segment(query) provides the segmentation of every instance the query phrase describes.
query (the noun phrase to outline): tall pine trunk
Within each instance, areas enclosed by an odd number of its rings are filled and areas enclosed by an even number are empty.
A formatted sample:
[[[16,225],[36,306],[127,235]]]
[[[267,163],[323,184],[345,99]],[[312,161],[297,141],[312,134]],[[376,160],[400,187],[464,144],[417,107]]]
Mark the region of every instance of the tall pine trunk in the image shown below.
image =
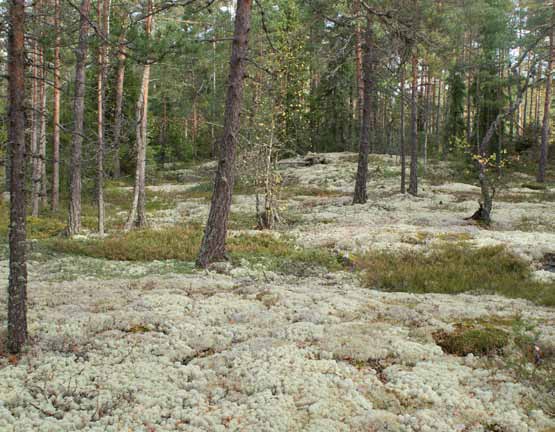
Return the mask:
[[[364,37],[363,56],[363,78],[364,82],[363,89],[363,111],[360,136],[358,162],[356,181],[353,199],[353,204],[363,204],[367,202],[368,159],[369,153],[370,123],[372,116],[372,98],[374,90],[374,54],[373,50],[374,38],[371,15],[367,14],[367,26]]]
[[[150,73],[151,66],[148,58],[143,68],[143,72],[140,95],[137,103],[136,114],[136,164],[132,206],[124,229],[127,231],[135,227],[141,228],[147,225],[146,216],[146,157],[147,137],[148,115],[148,104]],[[149,0],[147,6],[147,16],[145,20],[145,34],[147,39],[149,39],[152,31],[153,22],[152,5],[152,1]]]
[[[356,67],[357,100],[357,114],[360,125],[362,124],[363,115],[364,93],[364,84],[362,66],[363,59],[362,46],[362,39],[360,25],[357,20],[355,28],[355,45]],[[354,4],[353,9],[356,16],[360,13],[360,0],[354,0]]]
[[[418,182],[417,178],[418,160],[418,129],[417,118],[418,106],[417,102],[418,84],[418,59],[415,51],[412,56],[412,77],[411,100],[411,152],[410,175],[409,194],[416,196],[418,192]]]
[[[67,235],[71,236],[77,234],[81,229],[81,170],[82,148],[84,128],[85,88],[86,70],[85,70],[88,46],[89,19],[89,15],[91,3],[90,0],[82,0],[80,8],[80,20],[79,41],[76,50],[75,83],[73,113],[74,124],[72,133],[71,164],[70,196]]]
[[[54,60],[53,107],[53,127],[52,150],[52,171],[51,208],[55,213],[59,208],[60,169],[60,111],[61,91],[60,86],[61,84],[60,69],[61,29],[60,31],[61,19],[61,13],[60,0],[55,0],[55,16],[54,20],[55,34]]]
[[[107,46],[106,42],[109,32],[109,18],[110,0],[97,1],[97,21],[101,40],[99,44],[98,53],[97,94],[97,131],[98,137],[96,158],[97,166],[97,192],[98,231],[101,236],[105,234],[105,217],[104,194],[104,171],[105,133],[104,121],[105,113],[105,87],[107,75]]]
[[[210,210],[206,227],[197,262],[198,266],[206,268],[211,262],[225,258],[225,246],[234,180],[234,168],[237,140],[239,132],[246,62],[251,16],[252,0],[237,0],[234,35],[231,54],[229,80],[224,121],[224,129],[220,144],[218,168],[216,173]]]
[[[11,177],[10,186],[9,273],[8,298],[8,350],[13,353],[20,352],[27,339],[26,295],[27,285],[27,273],[25,248],[26,240],[25,164],[25,15],[25,0],[9,0],[8,47],[8,100],[9,104],[8,135],[10,154]]]
[[[46,208],[48,204],[47,195],[47,183],[46,160],[47,122],[46,107],[47,101],[46,84],[47,74],[46,72],[47,68],[45,58],[45,51],[43,46],[41,46],[39,54],[40,58],[40,75],[39,98],[39,114],[40,118],[39,127],[38,158],[38,186],[40,201],[40,207]]]
[[[400,77],[400,94],[399,98],[400,110],[400,148],[401,170],[401,193],[406,193],[406,160],[405,137],[405,70],[405,66],[404,62],[401,66]]]
[[[30,117],[31,119],[31,141],[30,146],[31,168],[31,189],[32,193],[31,198],[31,215],[36,218],[39,214],[40,175],[39,149],[40,133],[40,77],[40,57],[39,53],[40,49],[39,34],[34,34],[35,40],[31,41],[32,56],[31,54],[32,68],[32,74],[31,111]],[[40,16],[40,0],[33,4],[33,15]]]
[[[546,84],[544,110],[542,128],[541,139],[540,154],[537,178],[537,182],[545,182],[545,177],[548,155],[549,136],[550,126],[550,113],[551,103],[553,62],[555,61],[555,40],[555,1],[553,1],[553,14],[551,22],[552,24],[550,35],[549,54],[549,59],[546,71]]]
[[[113,133],[113,177],[117,178],[121,177],[120,152],[121,132],[123,120],[123,99],[125,75],[126,59],[125,33],[122,31],[119,37],[118,46],[116,82],[115,107]],[[121,24],[125,26],[125,19]]]

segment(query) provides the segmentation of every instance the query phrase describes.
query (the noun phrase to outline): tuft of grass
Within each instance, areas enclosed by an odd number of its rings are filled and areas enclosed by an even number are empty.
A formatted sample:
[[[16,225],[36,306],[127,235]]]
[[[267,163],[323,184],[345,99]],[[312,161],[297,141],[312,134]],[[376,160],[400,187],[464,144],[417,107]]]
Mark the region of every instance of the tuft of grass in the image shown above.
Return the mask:
[[[504,349],[510,342],[509,334],[503,330],[492,326],[478,327],[468,327],[459,325],[454,332],[450,333],[441,331],[433,334],[435,342],[447,353],[459,356],[465,356],[471,353],[478,356],[502,354]]]
[[[473,239],[473,237],[470,233],[464,232],[444,232],[446,233],[442,233],[438,234],[437,238],[440,240],[452,242],[456,241],[457,242],[468,241]]]
[[[555,306],[555,283],[544,283],[534,280],[528,263],[501,246],[478,248],[462,243],[448,243],[434,246],[427,252],[408,250],[395,253],[382,251],[372,252],[355,259],[356,267],[363,271],[362,276],[364,282],[368,287],[389,291],[398,291],[420,293],[435,293],[456,294],[466,292],[481,294],[498,294],[513,298],[523,298],[548,306]]]

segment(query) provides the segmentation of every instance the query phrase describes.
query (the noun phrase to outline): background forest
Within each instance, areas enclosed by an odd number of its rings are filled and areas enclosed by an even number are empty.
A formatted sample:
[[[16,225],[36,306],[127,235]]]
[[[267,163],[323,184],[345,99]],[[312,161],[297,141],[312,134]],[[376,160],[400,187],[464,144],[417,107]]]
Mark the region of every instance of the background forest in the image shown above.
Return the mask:
[[[413,75],[417,86],[417,111],[418,156],[424,171],[428,158],[467,160],[469,152],[474,154],[491,123],[523,93],[519,108],[502,118],[487,149],[499,167],[506,163],[535,164],[542,159],[542,126],[546,114],[546,77],[551,75],[549,37],[552,6],[542,1],[481,0],[448,2],[418,0],[381,2],[375,6],[364,4],[372,10],[372,82],[370,132],[370,152],[400,154],[403,140],[409,145],[411,83]],[[133,178],[135,170],[137,110],[145,64],[151,66],[148,100],[147,159],[148,179],[168,163],[189,163],[214,157],[216,140],[222,129],[234,6],[231,2],[182,1],[154,4],[151,35],[145,33],[145,4],[105,0],[93,5],[87,15],[90,26],[87,42],[82,165],[85,194],[93,199],[98,183],[98,142],[102,139],[104,176],[113,179]],[[253,7],[240,144],[242,152],[264,147],[274,137],[280,157],[309,152],[358,151],[363,99],[362,47],[366,23],[357,1],[257,1]],[[29,7],[27,42],[29,130],[31,152],[35,152],[34,198],[33,214],[58,209],[58,189],[63,201],[68,199],[75,84],[76,49],[79,37],[79,4],[42,0]],[[0,125],[0,138],[6,155],[7,126],[5,118]],[[0,84],[1,102],[5,106],[6,80]],[[6,74],[6,50],[1,50],[0,64]],[[523,53],[523,60],[512,70]]]

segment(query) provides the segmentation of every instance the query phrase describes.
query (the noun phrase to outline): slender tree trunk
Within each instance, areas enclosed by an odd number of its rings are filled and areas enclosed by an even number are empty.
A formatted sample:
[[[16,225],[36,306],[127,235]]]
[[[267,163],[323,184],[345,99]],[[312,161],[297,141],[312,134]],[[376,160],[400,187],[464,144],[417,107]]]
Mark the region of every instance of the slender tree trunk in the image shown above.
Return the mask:
[[[442,118],[443,116],[442,124],[445,130],[446,126],[448,122],[449,110],[450,109],[449,104],[449,100],[448,93],[446,85],[444,88],[443,105],[443,113]],[[442,137],[443,142],[442,147],[442,159],[447,161],[448,154],[450,150],[449,141],[444,133]]]
[[[40,137],[40,122],[41,118],[40,113],[40,54],[39,56],[40,47],[39,36],[35,35],[36,39],[31,43],[32,55],[32,75],[33,79],[32,84],[31,107],[31,144],[30,148],[31,158],[31,176],[32,187],[31,207],[32,205],[31,213],[33,217],[37,217],[39,214],[40,175],[39,147]],[[40,0],[33,5],[33,14],[40,17]]]
[[[353,199],[353,204],[363,204],[367,202],[368,159],[369,153],[370,123],[372,116],[372,99],[374,91],[374,42],[373,25],[371,15],[367,14],[367,26],[364,37],[363,56],[363,73],[364,85],[363,112],[360,136],[358,163],[356,181]]]
[[[121,176],[120,154],[121,132],[123,120],[123,99],[126,61],[125,42],[125,34],[123,31],[119,38],[117,60],[118,58],[116,78],[115,111],[114,115],[113,138],[113,177],[118,178]],[[121,24],[125,26],[125,21]]]
[[[423,91],[423,106],[422,110],[423,118],[422,126],[423,138],[423,161],[423,172],[426,173],[428,160],[428,140],[429,132],[428,134],[429,120],[429,108],[430,82],[429,65],[423,65],[423,80],[422,85],[424,86]]]
[[[9,0],[8,47],[8,98],[9,106],[8,135],[10,154],[11,177],[10,186],[9,273],[8,298],[8,339],[7,348],[12,353],[19,353],[27,339],[27,316],[26,299],[27,295],[26,238],[25,164],[25,15],[25,0]]]
[[[467,145],[470,145],[471,141],[472,132],[471,113],[472,108],[471,107],[471,70],[469,67],[467,74],[467,81],[466,104],[466,110],[467,114],[466,121],[466,137]],[[467,50],[467,61],[469,65],[473,57],[471,55],[471,49],[472,37],[473,36],[469,35],[469,44]]]
[[[53,115],[53,131],[52,154],[52,179],[51,202],[51,208],[53,212],[57,212],[59,208],[60,169],[60,109],[61,93],[60,88],[61,84],[60,71],[60,60],[61,32],[60,28],[61,24],[61,13],[60,0],[55,0],[55,13],[54,24],[56,36],[55,37],[54,60]]]
[[[547,164],[550,126],[550,113],[552,93],[552,81],[553,63],[555,59],[555,1],[553,1],[553,12],[551,24],[552,24],[550,35],[549,54],[549,59],[546,71],[545,101],[544,106],[544,111],[542,127],[540,153],[537,178],[537,182],[545,182],[545,177]]]
[[[47,195],[46,149],[47,132],[46,129],[47,124],[46,107],[47,102],[46,83],[47,75],[46,70],[46,64],[44,54],[44,47],[41,46],[40,53],[40,77],[41,77],[39,90],[40,100],[40,107],[39,112],[40,118],[39,141],[39,158],[38,162],[39,170],[39,185],[40,205],[42,208],[46,208],[48,204]]]
[[[211,159],[216,159],[216,154],[217,150],[215,128],[214,124],[216,120],[216,102],[217,80],[217,53],[216,42],[217,34],[216,16],[214,13],[213,30],[213,35],[214,39],[212,43],[212,88],[211,111],[212,118],[211,121],[211,127],[210,131],[211,135],[211,149],[210,153]]]
[[[523,113],[523,123],[522,121],[523,127],[523,131],[525,131],[527,126],[528,120],[528,108],[529,92],[529,88],[527,87],[525,91],[525,95]],[[528,60],[527,73],[528,75],[531,67],[531,59],[529,55]]]
[[[71,167],[70,197],[67,234],[70,236],[77,234],[81,229],[81,168],[82,148],[84,129],[85,90],[86,70],[85,70],[88,46],[89,19],[89,15],[91,3],[90,0],[82,0],[80,8],[80,21],[79,42],[76,50],[75,83],[75,87],[73,113],[74,124],[72,136]]]
[[[412,79],[411,102],[411,152],[410,175],[409,194],[416,196],[418,192],[418,182],[417,178],[418,160],[418,131],[417,116],[418,108],[417,104],[418,82],[418,59],[415,51],[412,56]]]
[[[515,115],[514,113],[510,116],[509,135],[510,135],[509,140],[510,146],[512,147],[514,142],[515,134],[514,135],[515,129]],[[509,105],[512,105],[513,99],[513,81],[512,83],[513,78],[509,70],[508,83],[508,97]],[[518,126],[518,122],[516,122],[517,124]]]
[[[219,160],[208,219],[202,243],[196,265],[206,268],[213,261],[225,258],[225,244],[234,180],[234,168],[236,149],[236,144],[240,127],[240,117],[242,102],[246,61],[248,46],[248,37],[250,28],[252,0],[237,0],[234,36],[232,47],[228,89],[225,114],[223,135],[220,141]]]
[[[134,227],[141,228],[147,225],[145,205],[146,207],[146,157],[148,116],[148,104],[150,73],[150,64],[147,59],[143,71],[141,90],[137,104],[136,115],[136,148],[137,152],[134,188],[132,207],[125,226],[125,230],[127,231]],[[152,0],[148,0],[147,11],[148,16],[145,21],[145,35],[150,38],[153,24],[152,5]]]
[[[163,94],[162,99],[162,120],[160,126],[160,157],[159,159],[162,166],[166,163],[167,146],[168,134],[168,125],[167,102],[167,96]]]
[[[104,194],[104,150],[105,152],[104,131],[105,87],[107,71],[107,47],[105,41],[101,40],[99,43],[98,54],[97,96],[97,132],[98,136],[96,160],[97,162],[97,195],[98,217],[98,231],[101,236],[105,234],[105,217]],[[99,32],[102,39],[107,39],[109,32],[109,20],[110,0],[97,1],[97,16]]]
[[[406,193],[406,160],[405,137],[405,72],[406,68],[404,62],[401,66],[400,79],[400,96],[399,100],[400,106],[400,147],[401,169],[401,193],[404,194]]]
[[[438,156],[440,153],[440,144],[441,146],[440,138],[440,134],[441,112],[442,92],[443,82],[442,77],[443,79],[443,71],[441,71],[441,75],[437,82],[437,94],[438,92],[437,99],[436,111],[435,130],[435,143],[436,149]]]
[[[362,123],[363,115],[364,93],[364,84],[362,66],[363,57],[362,48],[362,39],[360,25],[357,20],[355,28],[355,44],[356,66],[357,99],[358,119],[359,123]],[[360,0],[354,0],[353,10],[356,16],[360,13]]]

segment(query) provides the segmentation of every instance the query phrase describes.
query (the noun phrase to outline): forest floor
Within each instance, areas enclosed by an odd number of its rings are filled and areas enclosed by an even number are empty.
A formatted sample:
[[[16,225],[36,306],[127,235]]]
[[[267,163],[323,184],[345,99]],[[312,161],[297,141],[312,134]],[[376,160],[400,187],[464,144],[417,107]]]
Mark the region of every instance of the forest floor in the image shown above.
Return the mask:
[[[149,187],[149,233],[98,239],[91,234],[75,240],[39,239],[31,243],[29,270],[29,327],[32,339],[27,351],[18,358],[1,352],[5,323],[0,324],[0,431],[263,431],[548,432],[555,432],[555,295],[555,188],[539,189],[529,174],[512,172],[496,195],[493,226],[486,228],[464,219],[476,210],[480,191],[462,169],[442,162],[430,163],[418,197],[398,194],[399,164],[395,157],[373,155],[370,162],[369,203],[357,206],[350,205],[356,166],[356,154],[326,154],[328,163],[308,166],[282,162],[283,188],[279,207],[285,223],[272,234],[255,231],[256,198],[247,187],[235,194],[231,222],[231,262],[214,265],[209,271],[195,270],[192,263],[202,223],[207,215],[212,164],[165,170],[164,179]],[[125,184],[112,184],[107,192],[109,224],[121,224],[130,191]],[[434,251],[457,257],[455,277],[421,258]],[[443,276],[416,281],[422,262]],[[460,284],[460,293],[449,293],[448,282],[477,284],[475,291]],[[464,261],[474,250],[489,252],[479,256],[488,263]],[[0,316],[6,316],[6,290],[0,290]],[[3,279],[7,279],[8,265],[5,253],[0,264]]]

